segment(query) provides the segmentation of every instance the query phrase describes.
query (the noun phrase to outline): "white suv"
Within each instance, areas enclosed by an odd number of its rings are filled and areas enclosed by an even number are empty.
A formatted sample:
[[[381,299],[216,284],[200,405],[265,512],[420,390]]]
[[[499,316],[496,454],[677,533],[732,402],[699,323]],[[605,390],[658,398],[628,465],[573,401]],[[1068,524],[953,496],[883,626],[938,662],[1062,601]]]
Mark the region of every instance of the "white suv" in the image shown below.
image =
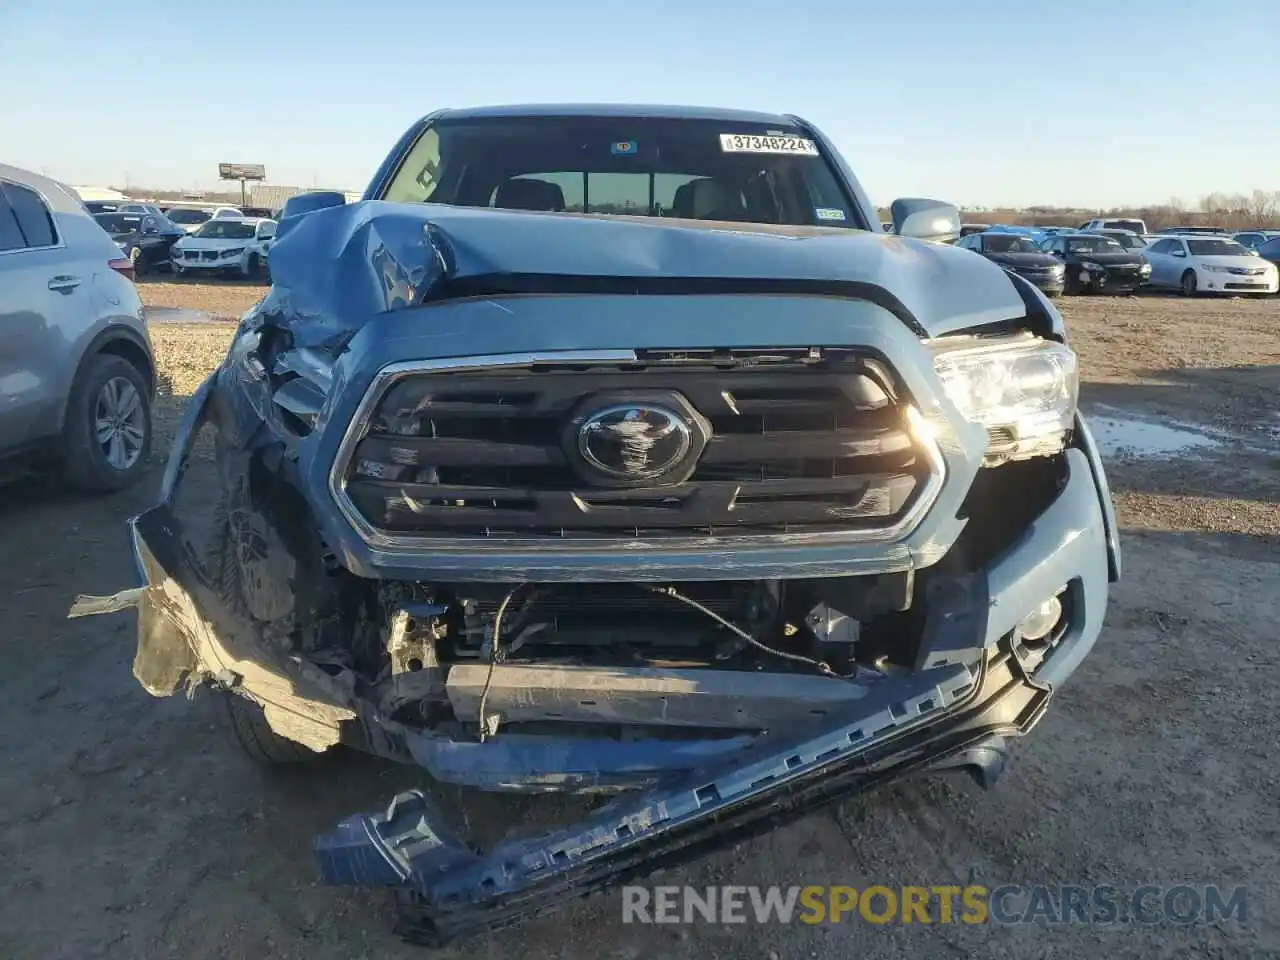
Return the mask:
[[[267,264],[269,246],[275,235],[276,221],[262,218],[214,218],[204,223],[192,234],[175,242],[170,252],[172,268],[177,275],[212,272],[225,275],[232,274],[248,278],[258,278]]]
[[[1135,218],[1100,218],[1087,221],[1078,229],[1083,232],[1092,232],[1116,229],[1132,231],[1140,236],[1149,233],[1143,220]]]

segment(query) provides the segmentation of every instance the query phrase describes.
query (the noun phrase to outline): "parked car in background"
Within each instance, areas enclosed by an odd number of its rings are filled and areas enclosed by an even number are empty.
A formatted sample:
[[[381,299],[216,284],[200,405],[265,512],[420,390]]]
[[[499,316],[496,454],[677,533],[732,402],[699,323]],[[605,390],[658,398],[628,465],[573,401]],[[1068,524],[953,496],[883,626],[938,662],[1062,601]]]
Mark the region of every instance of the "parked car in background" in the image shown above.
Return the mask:
[[[94,220],[109,234],[120,250],[132,262],[135,275],[142,275],[160,267],[169,267],[170,249],[175,242],[186,235],[182,227],[162,215],[117,212],[96,214]]]
[[[1246,231],[1232,235],[1231,239],[1250,250],[1256,250],[1267,241],[1280,236],[1280,230],[1275,230],[1261,229],[1263,230]]]
[[[1163,236],[1172,235],[1226,235],[1230,233],[1225,227],[1217,226],[1178,225],[1161,229],[1158,233]]]
[[[1259,257],[1279,267],[1280,267],[1280,234],[1270,238],[1254,250]]]
[[[1043,240],[1040,248],[1064,263],[1064,294],[1092,293],[1132,293],[1148,279],[1152,268],[1140,253],[1127,249],[1114,239],[1101,234],[1080,232],[1054,235]]]
[[[84,201],[84,206],[91,215],[102,213],[116,212],[125,201]]]
[[[255,207],[247,206],[240,209],[241,215],[248,218],[275,219],[274,213],[271,209],[263,207]]]
[[[1079,232],[1093,232],[1101,230],[1118,229],[1127,230],[1140,235],[1148,232],[1147,226],[1143,220],[1135,218],[1100,218],[1087,221],[1078,228]]]
[[[1151,265],[1150,283],[1154,286],[1180,289],[1184,295],[1192,296],[1202,293],[1219,293],[1267,295],[1277,293],[1277,266],[1227,237],[1193,236],[1162,237],[1146,250],[1145,254]]]
[[[1062,262],[1041,250],[1031,238],[1014,234],[987,231],[963,237],[956,242],[956,246],[975,251],[1005,268],[1024,277],[1050,296],[1061,294],[1063,290],[1065,268]]]
[[[74,190],[58,182],[10,166],[0,165],[0,458],[10,467],[35,461],[57,464],[68,481],[85,490],[110,491],[129,485],[141,476],[151,440],[155,368],[140,299],[131,281],[132,264],[93,219]]]
[[[982,223],[962,223],[960,231],[960,237],[962,238],[973,234],[982,232],[990,228],[990,224]]]
[[[215,218],[204,224],[194,233],[178,241],[170,250],[172,267],[177,275],[193,272],[216,272],[224,275],[235,274],[248,278],[259,277],[267,263],[269,245],[275,234],[276,220],[237,218]]]
[[[165,212],[169,219],[180,227],[187,233],[193,233],[204,223],[212,218],[213,211],[207,208],[187,207],[171,207]]]
[[[1114,228],[1101,228],[1084,232],[1096,233],[1100,235],[1107,236],[1115,240],[1123,247],[1128,250],[1142,251],[1147,245],[1147,241],[1140,235],[1130,230]]]
[[[152,203],[133,201],[125,201],[117,204],[116,208],[113,212],[147,214],[158,216],[163,216],[164,212],[159,205]]]
[[[232,206],[220,206],[213,209],[212,215],[211,219],[233,219],[245,217],[244,211],[239,208]]]

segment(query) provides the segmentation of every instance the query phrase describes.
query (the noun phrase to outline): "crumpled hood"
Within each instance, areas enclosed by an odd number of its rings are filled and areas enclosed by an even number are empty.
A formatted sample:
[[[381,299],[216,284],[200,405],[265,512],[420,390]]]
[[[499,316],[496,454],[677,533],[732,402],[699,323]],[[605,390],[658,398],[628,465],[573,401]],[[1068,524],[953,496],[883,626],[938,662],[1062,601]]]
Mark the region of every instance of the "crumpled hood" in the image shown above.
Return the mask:
[[[559,278],[589,289],[588,280],[637,280],[635,293],[659,283],[669,293],[707,289],[696,281],[723,280],[760,285],[760,292],[807,292],[895,301],[915,328],[929,335],[1025,316],[1026,308],[1011,280],[997,265],[953,247],[840,228],[775,226],[635,217],[613,217],[364,201],[282,219],[271,251],[273,288],[261,308],[265,312],[279,311],[316,322],[304,339],[316,342],[322,326],[332,336],[353,330],[379,313],[477,289],[468,279],[484,278],[503,290],[502,278]]]

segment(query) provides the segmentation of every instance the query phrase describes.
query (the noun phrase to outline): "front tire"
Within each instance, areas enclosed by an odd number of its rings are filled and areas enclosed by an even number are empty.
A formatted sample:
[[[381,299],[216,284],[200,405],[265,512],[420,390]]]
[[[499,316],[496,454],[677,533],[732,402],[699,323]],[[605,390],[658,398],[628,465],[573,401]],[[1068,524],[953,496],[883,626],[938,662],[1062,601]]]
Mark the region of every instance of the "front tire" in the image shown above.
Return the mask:
[[[90,492],[109,492],[122,489],[136,482],[144,471],[152,437],[151,395],[144,376],[131,363],[119,356],[100,354],[90,359],[77,377],[68,406],[64,440],[64,468],[68,481],[75,487]]]
[[[1195,271],[1188,269],[1182,275],[1180,281],[1180,288],[1183,296],[1192,297],[1196,296],[1198,292],[1198,286]]]
[[[247,279],[257,279],[261,268],[260,258],[257,253],[250,253],[247,258],[244,270],[244,277]]]
[[[269,766],[292,765],[314,761],[322,755],[300,744],[279,735],[272,730],[260,705],[254,701],[228,690],[220,689],[214,694],[223,702],[219,713],[225,730],[244,753],[256,762]]]

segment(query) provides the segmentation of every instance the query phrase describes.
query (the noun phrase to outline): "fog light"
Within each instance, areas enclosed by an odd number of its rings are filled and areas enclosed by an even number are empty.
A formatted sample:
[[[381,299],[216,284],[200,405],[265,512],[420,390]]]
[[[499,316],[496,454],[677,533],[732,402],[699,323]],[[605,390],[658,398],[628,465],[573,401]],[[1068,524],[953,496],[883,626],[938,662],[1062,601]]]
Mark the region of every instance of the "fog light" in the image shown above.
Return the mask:
[[[1063,608],[1058,596],[1054,596],[1042,603],[1019,623],[1017,627],[1018,632],[1025,641],[1039,641],[1047,637],[1058,623],[1061,617]]]

